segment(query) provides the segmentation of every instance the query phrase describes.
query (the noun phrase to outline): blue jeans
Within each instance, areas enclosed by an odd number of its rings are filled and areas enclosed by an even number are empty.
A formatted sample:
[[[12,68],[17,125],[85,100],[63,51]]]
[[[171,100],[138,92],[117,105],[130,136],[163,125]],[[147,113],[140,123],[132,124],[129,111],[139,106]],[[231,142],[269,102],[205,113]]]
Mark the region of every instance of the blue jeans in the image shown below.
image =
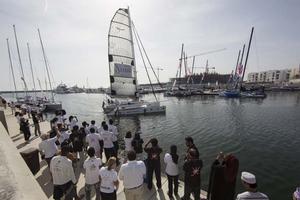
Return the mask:
[[[96,200],[100,200],[100,184],[98,181],[98,183],[90,185],[89,184],[85,184],[85,188],[86,200],[91,200],[91,193],[92,187],[94,187],[96,195]]]

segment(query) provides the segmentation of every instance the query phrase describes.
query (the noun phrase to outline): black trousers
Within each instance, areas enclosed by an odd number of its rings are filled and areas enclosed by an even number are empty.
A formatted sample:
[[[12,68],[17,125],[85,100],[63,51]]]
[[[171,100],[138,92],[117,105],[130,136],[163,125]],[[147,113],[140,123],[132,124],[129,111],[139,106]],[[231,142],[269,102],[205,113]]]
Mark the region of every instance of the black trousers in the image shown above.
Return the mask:
[[[200,196],[201,188],[200,186],[196,186],[196,187],[189,185],[186,183],[184,185],[184,195],[183,200],[190,200],[190,196],[193,192],[194,196],[194,200],[200,200]]]
[[[154,171],[155,173],[157,183],[156,184],[158,188],[161,188],[161,169],[160,162],[154,161],[152,161],[148,160],[147,165],[147,170],[148,174],[147,172],[148,177],[147,179],[148,185],[148,189],[152,189],[153,184],[152,182],[153,176]]]
[[[178,181],[178,177],[180,176],[176,175],[178,176],[171,176],[167,174],[168,182],[168,195],[171,196],[173,195],[173,184],[174,186],[174,193],[177,194],[178,194],[178,185],[179,185]]]
[[[103,200],[117,200],[116,191],[112,193],[106,193],[100,192],[101,198]]]
[[[114,147],[112,148],[104,148],[104,152],[107,160],[107,162],[109,158],[113,156],[115,156],[115,151]]]

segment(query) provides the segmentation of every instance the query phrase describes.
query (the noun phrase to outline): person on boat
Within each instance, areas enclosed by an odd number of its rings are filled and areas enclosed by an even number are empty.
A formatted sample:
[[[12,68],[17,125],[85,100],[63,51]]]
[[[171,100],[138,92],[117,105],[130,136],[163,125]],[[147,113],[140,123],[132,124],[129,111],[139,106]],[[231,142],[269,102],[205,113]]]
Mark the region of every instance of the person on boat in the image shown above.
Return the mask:
[[[123,180],[124,190],[126,200],[142,200],[143,190],[144,177],[146,176],[146,167],[143,161],[137,161],[136,158],[136,154],[134,150],[127,152],[127,156],[129,161],[123,164],[122,165],[119,171],[119,178],[122,182]]]
[[[187,147],[188,147],[187,152],[185,159],[185,160],[187,159],[187,155],[188,155],[190,150],[193,149],[196,151],[197,157],[199,157],[199,153],[198,149],[195,145],[192,137],[189,136],[185,138],[185,142]]]
[[[117,165],[118,163],[118,156],[117,158],[118,154],[119,147],[118,138],[118,133],[119,135],[117,127],[113,124],[115,122],[111,119],[109,119],[108,131],[113,133],[113,138],[112,140],[113,142],[115,155],[114,155],[117,159]]]
[[[103,142],[104,152],[107,160],[111,157],[116,155],[115,150],[113,143],[113,133],[108,130],[108,126],[109,125],[105,124],[103,126],[103,131],[101,132],[101,136],[103,140]]]
[[[223,152],[220,152],[215,160],[212,165],[211,168],[209,180],[209,184],[207,192],[207,199],[212,200],[234,200],[235,198],[235,193],[236,179],[238,172],[239,164],[239,160],[234,156],[232,154],[224,155]]]
[[[189,200],[191,194],[194,194],[194,199],[196,200],[200,200],[201,186],[201,171],[203,164],[202,160],[199,159],[199,156],[196,150],[196,149],[191,148],[188,154],[183,166],[184,176],[184,196],[180,199],[185,200]]]
[[[160,148],[158,144],[158,140],[155,138],[153,138],[147,142],[144,148],[144,151],[148,154],[147,163],[147,172],[148,178],[147,176],[148,185],[148,189],[151,190],[153,185],[152,181],[153,177],[153,176],[154,171],[155,173],[157,184],[156,184],[158,189],[161,189],[161,170],[160,155],[162,152],[162,148]],[[151,144],[151,147],[149,147],[149,144]]]
[[[29,143],[29,139],[31,135],[29,124],[29,121],[22,116],[20,119],[20,131],[24,134],[24,138],[26,143]]]
[[[132,145],[134,152],[135,150],[136,155],[136,159],[139,160],[143,160],[143,148],[142,146],[144,142],[142,138],[140,137],[140,133],[136,132],[138,133],[135,133],[134,138],[132,141]]]
[[[236,200],[245,200],[249,199],[262,200],[267,200],[269,199],[268,196],[260,192],[258,192],[256,178],[254,174],[247,172],[242,172],[241,174],[241,178],[242,184],[247,191],[243,193],[238,194]]]
[[[118,189],[119,185],[118,176],[116,170],[116,158],[114,157],[110,157],[107,162],[105,167],[103,167],[99,170],[100,182],[100,187],[101,199],[106,200],[116,200],[117,198],[116,192]]]
[[[71,148],[67,145],[63,145],[61,148],[61,155],[56,156],[51,160],[50,169],[53,181],[53,199],[58,200],[59,200],[63,197],[66,197],[63,199],[71,199],[75,198],[75,200],[79,200],[83,198],[82,197],[78,197],[77,193],[76,188],[77,181],[75,176],[72,164],[72,161],[67,157]]]
[[[95,133],[95,129],[93,128],[90,129],[90,135],[89,133],[86,137],[86,141],[89,147],[93,147],[95,149],[96,155],[98,158],[102,158],[103,146],[103,139],[99,134]]]
[[[168,181],[168,196],[171,198],[173,198],[173,184],[174,186],[174,192],[175,196],[178,196],[178,184],[179,186],[178,180],[179,174],[178,165],[178,161],[179,157],[177,153],[177,146],[175,145],[171,145],[170,149],[170,153],[166,153],[164,159],[164,163],[166,164],[166,168],[165,171],[167,175]]]
[[[41,133],[39,122],[40,120],[38,116],[34,111],[32,114],[32,119],[34,126],[34,132],[36,137],[38,132],[39,136],[42,134]]]
[[[99,170],[102,164],[102,160],[101,159],[96,157],[95,154],[95,150],[93,147],[89,147],[87,151],[89,158],[87,158],[84,162],[83,167],[85,170],[85,192],[86,200],[90,200],[91,198],[91,191],[93,187],[95,190],[96,196],[96,200],[100,200],[100,187]]]

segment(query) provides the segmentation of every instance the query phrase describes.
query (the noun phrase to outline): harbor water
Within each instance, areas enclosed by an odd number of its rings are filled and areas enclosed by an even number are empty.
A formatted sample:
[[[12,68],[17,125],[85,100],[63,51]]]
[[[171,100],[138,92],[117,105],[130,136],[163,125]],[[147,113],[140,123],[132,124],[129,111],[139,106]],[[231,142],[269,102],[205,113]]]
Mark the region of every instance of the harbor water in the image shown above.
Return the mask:
[[[265,193],[272,199],[291,199],[292,193],[300,183],[300,93],[268,93],[267,99],[227,99],[211,96],[196,96],[182,99],[174,98],[166,98],[158,94],[158,98],[167,108],[166,115],[131,117],[116,119],[122,138],[127,131],[135,132],[140,126],[142,133],[142,137],[146,142],[153,137],[157,138],[165,153],[172,144],[177,144],[180,156],[181,167],[186,149],[184,138],[188,136],[192,136],[199,151],[204,164],[202,171],[202,181],[203,189],[207,190],[210,167],[218,152],[231,153],[237,156],[240,162],[239,171],[248,171],[256,174],[259,190]],[[107,119],[102,112],[102,101],[106,97],[102,94],[82,94],[75,94],[55,95],[56,100],[61,101],[68,115],[76,115],[81,122],[95,119],[99,126],[101,121]],[[237,192],[243,191],[239,177],[237,183]],[[145,95],[144,99],[153,100],[153,95]],[[11,98],[13,94],[3,94],[2,97]]]

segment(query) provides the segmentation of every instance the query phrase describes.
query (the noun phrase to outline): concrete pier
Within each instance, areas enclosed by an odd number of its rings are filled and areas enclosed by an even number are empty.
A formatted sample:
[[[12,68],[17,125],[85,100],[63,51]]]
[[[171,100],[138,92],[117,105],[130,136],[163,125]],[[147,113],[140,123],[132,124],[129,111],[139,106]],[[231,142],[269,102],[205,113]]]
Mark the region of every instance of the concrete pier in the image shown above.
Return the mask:
[[[11,169],[19,173],[14,174],[15,178],[9,175],[9,180],[15,180],[11,187],[14,188],[15,194],[14,192],[15,198],[2,198],[2,193],[7,191],[1,184],[5,184],[2,180],[7,180],[2,178],[6,176],[6,172],[0,170],[1,183],[0,190],[0,199],[28,199],[32,200],[39,199],[39,200],[46,199],[52,199],[53,187],[49,170],[45,161],[40,159],[41,170],[36,175],[32,175],[29,169],[19,153],[31,147],[38,148],[38,144],[42,141],[39,137],[34,136],[33,126],[31,129],[32,134],[29,145],[25,143],[23,134],[20,134],[19,127],[15,117],[11,114],[10,109],[4,110],[4,112],[7,125],[10,135],[7,134],[5,129],[1,123],[0,126],[1,131],[0,136],[0,159],[2,164],[8,158],[10,162],[5,165],[7,170]],[[158,191],[155,185],[155,177],[154,180],[154,186],[152,190],[148,190],[145,184],[144,185],[143,200],[162,200],[169,199],[167,194],[168,190],[168,184],[166,176],[162,174],[162,189]],[[74,170],[78,181],[77,186],[77,192],[80,194],[84,194],[84,183],[85,183],[83,170],[81,166],[78,165]],[[123,190],[123,182],[120,180],[120,186],[117,192],[117,200],[125,200],[125,196]],[[42,133],[45,133],[50,130],[49,122],[41,122],[40,125]],[[183,194],[183,183],[180,181],[179,188],[179,193],[180,197],[175,197],[175,199],[179,199]],[[206,191],[201,191],[201,198],[205,199],[206,195]],[[96,195],[92,192],[93,200]],[[33,184],[30,182],[36,182]],[[28,183],[26,187],[26,182]],[[32,123],[31,118],[30,121]]]

